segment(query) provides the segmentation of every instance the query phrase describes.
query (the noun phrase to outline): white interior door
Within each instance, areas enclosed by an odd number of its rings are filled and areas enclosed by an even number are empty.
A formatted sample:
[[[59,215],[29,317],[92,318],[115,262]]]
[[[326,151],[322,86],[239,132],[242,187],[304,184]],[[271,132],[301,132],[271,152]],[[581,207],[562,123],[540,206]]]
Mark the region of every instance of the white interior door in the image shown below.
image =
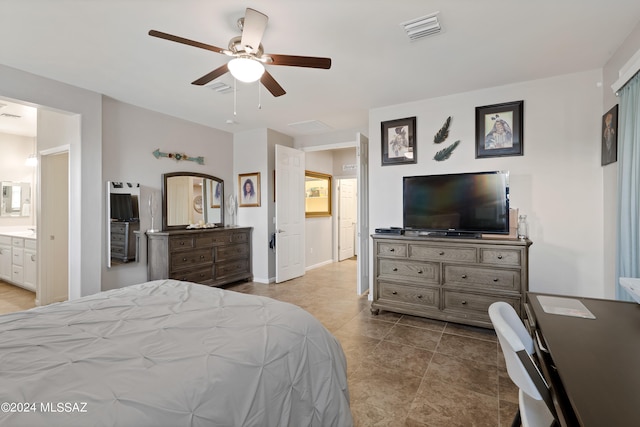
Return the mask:
[[[40,183],[41,215],[38,215],[40,224],[38,228],[38,259],[40,263],[40,273],[38,283],[40,290],[38,294],[40,305],[67,300],[69,295],[69,154],[67,147],[63,152],[43,153],[40,158]]]
[[[356,198],[357,184],[357,179],[349,179],[340,179],[338,188],[339,192],[338,214],[339,230],[339,241],[338,260],[341,261],[355,256],[355,251],[357,212],[357,202]]]
[[[276,284],[305,274],[305,238],[304,185],[305,161],[304,152],[280,145],[275,145],[276,165]]]
[[[357,157],[357,175],[358,179],[357,204],[357,235],[358,249],[357,266],[358,270],[357,279],[357,294],[361,295],[369,290],[370,275],[369,270],[370,261],[369,258],[369,243],[368,188],[368,138],[362,134],[358,133],[356,137],[357,145],[356,155]]]

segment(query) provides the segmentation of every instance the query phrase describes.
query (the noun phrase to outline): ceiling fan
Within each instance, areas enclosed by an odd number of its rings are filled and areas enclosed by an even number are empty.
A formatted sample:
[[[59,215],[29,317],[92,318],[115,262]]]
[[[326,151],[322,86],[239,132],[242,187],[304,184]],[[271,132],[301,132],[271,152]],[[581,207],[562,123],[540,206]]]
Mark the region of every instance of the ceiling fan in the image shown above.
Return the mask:
[[[229,42],[227,49],[195,41],[155,30],[150,30],[148,35],[227,55],[234,58],[226,64],[221,66],[191,83],[195,85],[204,85],[229,72],[237,79],[246,82],[260,81],[274,97],[285,95],[285,91],[269,72],[264,69],[264,64],[325,69],[331,69],[331,58],[270,54],[265,54],[261,42],[268,20],[268,16],[251,8],[247,8],[244,17],[238,20],[238,26],[242,32],[241,36],[233,37]]]

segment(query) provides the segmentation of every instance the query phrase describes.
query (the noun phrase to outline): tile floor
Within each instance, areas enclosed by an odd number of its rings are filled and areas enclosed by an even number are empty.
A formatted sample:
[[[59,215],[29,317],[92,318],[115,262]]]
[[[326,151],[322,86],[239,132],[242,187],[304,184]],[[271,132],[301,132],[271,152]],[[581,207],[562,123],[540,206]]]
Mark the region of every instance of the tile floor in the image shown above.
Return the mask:
[[[267,296],[301,306],[321,321],[340,341],[347,356],[352,415],[356,426],[422,427],[489,426],[493,427],[510,426],[517,409],[517,389],[508,377],[495,333],[491,330],[385,312],[375,316],[370,313],[367,296],[356,296],[356,264],[353,259],[308,271],[303,277],[279,284],[244,283],[228,286],[230,290]]]
[[[340,341],[347,357],[351,407],[355,425],[361,427],[430,427],[509,426],[517,409],[517,389],[509,379],[504,368],[504,362],[494,331],[387,312],[375,316],[370,313],[367,296],[356,296],[356,261],[348,260],[308,271],[303,277],[279,284],[242,283],[226,287],[231,290],[267,296],[301,306],[321,321]],[[0,314],[34,307],[34,293],[0,282]]]

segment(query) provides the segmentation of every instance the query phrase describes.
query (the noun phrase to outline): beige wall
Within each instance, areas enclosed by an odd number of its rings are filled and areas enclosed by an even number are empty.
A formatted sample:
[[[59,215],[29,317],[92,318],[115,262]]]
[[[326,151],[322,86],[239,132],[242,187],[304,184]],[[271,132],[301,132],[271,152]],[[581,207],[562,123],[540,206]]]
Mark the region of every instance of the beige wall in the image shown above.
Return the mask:
[[[158,214],[154,221],[154,227],[160,228],[161,223],[160,210],[162,174],[181,171],[204,173],[221,178],[225,183],[225,192],[233,191],[233,164],[229,159],[233,158],[233,143],[232,134],[148,110],[105,97],[103,103],[103,131],[102,174],[105,182],[100,191],[100,199],[103,205],[106,200],[106,181],[116,181],[135,182],[141,184],[140,203],[140,229],[144,231],[150,228],[151,223],[148,205],[149,196],[153,193],[158,204],[157,209]],[[104,232],[102,259],[102,290],[112,289],[146,281],[146,245],[143,239],[141,246],[140,262],[121,265],[107,269],[106,221],[101,225]],[[156,159],[151,152],[157,149],[169,153],[182,153],[192,157],[204,156],[204,165],[189,161],[162,158]]]
[[[611,285],[603,283],[602,182],[599,141],[602,89],[597,84],[602,78],[600,69],[585,72],[497,87],[395,106],[371,110],[369,119],[370,147],[369,157],[370,177],[370,232],[377,228],[402,225],[402,176],[493,170],[510,170],[511,205],[528,215],[532,244],[530,256],[530,289],[535,291],[602,297]],[[475,159],[475,107],[524,99],[524,156]],[[380,166],[380,122],[412,116],[417,116],[418,162],[413,165]],[[442,162],[433,161],[433,157],[438,148],[431,141],[448,116],[452,116],[449,141],[462,141],[451,158]]]

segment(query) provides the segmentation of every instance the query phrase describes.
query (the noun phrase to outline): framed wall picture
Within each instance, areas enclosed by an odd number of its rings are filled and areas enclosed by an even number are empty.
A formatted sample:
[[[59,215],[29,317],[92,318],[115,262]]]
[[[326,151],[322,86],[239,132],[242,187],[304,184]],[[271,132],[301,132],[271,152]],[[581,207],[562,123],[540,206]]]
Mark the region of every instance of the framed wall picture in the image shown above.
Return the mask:
[[[410,164],[417,163],[416,124],[416,117],[407,118],[381,122],[381,136],[382,166],[400,164]]]
[[[617,161],[617,145],[618,111],[618,106],[617,104],[602,116],[602,156],[601,165],[603,166]]]
[[[239,187],[238,204],[239,207],[257,207],[261,206],[260,187],[260,172],[255,172],[256,173],[239,174],[238,179],[238,189]]]
[[[332,175],[315,172],[305,171],[305,217],[318,217],[331,216],[332,212]]]
[[[512,102],[485,106],[480,107],[476,107],[476,158],[498,157],[505,156],[519,156],[523,155],[523,108],[524,100]]]

